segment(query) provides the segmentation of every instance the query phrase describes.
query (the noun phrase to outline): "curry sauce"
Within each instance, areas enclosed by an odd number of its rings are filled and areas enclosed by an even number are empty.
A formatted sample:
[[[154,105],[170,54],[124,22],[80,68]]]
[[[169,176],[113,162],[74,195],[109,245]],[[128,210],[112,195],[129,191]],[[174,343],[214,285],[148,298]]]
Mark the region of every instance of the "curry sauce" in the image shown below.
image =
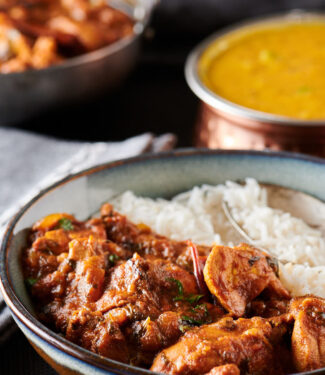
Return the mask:
[[[25,281],[39,318],[42,322],[72,342],[98,354],[118,361],[147,368],[160,373],[184,375],[281,375],[325,367],[325,299],[313,296],[292,298],[277,276],[277,270],[269,256],[247,244],[241,244],[233,248],[222,246],[207,247],[197,246],[190,241],[175,241],[155,233],[146,225],[132,223],[124,216],[115,211],[109,203],[102,206],[101,217],[79,222],[74,216],[64,213],[52,214],[36,222],[30,232],[30,242],[23,251],[22,262]]]

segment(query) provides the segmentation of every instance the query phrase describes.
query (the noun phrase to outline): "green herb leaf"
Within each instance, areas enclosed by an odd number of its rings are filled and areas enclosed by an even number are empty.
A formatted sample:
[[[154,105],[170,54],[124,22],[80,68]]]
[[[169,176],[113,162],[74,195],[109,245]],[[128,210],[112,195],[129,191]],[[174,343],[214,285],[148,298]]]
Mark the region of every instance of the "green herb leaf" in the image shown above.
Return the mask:
[[[59,221],[59,227],[67,231],[75,229],[74,228],[74,227],[70,219],[65,218],[61,218]]]
[[[184,295],[184,288],[181,282],[178,280],[174,278],[167,278],[166,280],[174,283],[175,284],[176,284],[178,291],[178,295],[173,298],[173,301],[185,301],[191,303],[189,304],[194,304],[198,302],[204,295],[199,295],[201,294],[195,295],[197,294]]]
[[[184,297],[185,298],[183,295],[179,295],[173,298],[173,300],[174,302],[179,301],[184,301]]]
[[[200,299],[204,297],[205,296],[201,294],[195,295],[196,294],[192,294],[188,296],[184,299],[187,301],[192,304],[196,304]]]
[[[116,261],[120,259],[120,257],[118,255],[114,254],[110,254],[108,258],[110,263],[114,265]]]
[[[179,326],[179,330],[183,333],[184,333],[192,329],[192,326],[191,326],[187,324],[183,324],[181,320]]]
[[[39,280],[32,278],[27,278],[25,281],[26,284],[30,287],[31,287]]]
[[[212,322],[212,319],[208,309],[207,304],[203,303],[205,304],[200,304],[195,306],[195,307],[190,310],[193,314],[200,314],[200,315],[204,322],[204,324],[207,324]],[[203,312],[203,317],[202,315]]]
[[[205,316],[209,315],[209,312],[206,304],[205,303],[203,304],[199,304],[195,306],[192,310],[192,312],[197,313],[199,309],[200,310],[203,310],[205,315],[207,315]]]
[[[197,320],[193,318],[188,316],[182,315],[181,317],[182,321],[183,321],[191,325],[195,326],[199,326],[205,323],[204,322],[204,321]]]
[[[184,298],[184,289],[182,283],[178,280],[174,278],[167,278],[166,281],[169,281],[174,283],[175,284],[176,284],[178,291],[178,296],[177,296],[173,299],[174,301],[181,300]]]

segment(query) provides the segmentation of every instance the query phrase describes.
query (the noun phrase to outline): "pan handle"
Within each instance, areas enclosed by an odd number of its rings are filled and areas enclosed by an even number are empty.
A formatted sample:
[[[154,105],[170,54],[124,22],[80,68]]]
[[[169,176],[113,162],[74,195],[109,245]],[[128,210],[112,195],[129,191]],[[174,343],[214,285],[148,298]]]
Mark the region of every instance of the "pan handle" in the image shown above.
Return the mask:
[[[139,20],[143,25],[145,27],[147,26],[151,18],[151,16],[155,8],[160,1],[161,0],[136,0],[134,1],[138,4],[135,7],[135,18]]]
[[[156,6],[161,0],[107,0],[108,4],[113,7],[121,10],[128,14],[135,20],[136,20],[140,28],[144,29],[148,24],[150,20],[152,12]]]

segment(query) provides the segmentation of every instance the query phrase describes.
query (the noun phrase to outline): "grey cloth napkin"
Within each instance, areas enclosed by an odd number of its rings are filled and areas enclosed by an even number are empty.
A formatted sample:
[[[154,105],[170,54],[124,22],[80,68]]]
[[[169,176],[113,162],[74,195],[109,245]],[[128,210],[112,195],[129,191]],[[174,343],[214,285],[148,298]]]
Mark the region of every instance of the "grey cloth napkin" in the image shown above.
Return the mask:
[[[129,157],[148,152],[157,152],[173,148],[176,142],[176,137],[172,134],[165,134],[156,138],[150,132],[119,142],[105,142],[87,143],[63,141],[22,131],[4,128],[0,128],[0,237],[7,222],[17,210],[42,189],[67,175],[98,164]],[[4,342],[15,329],[15,325],[5,304],[0,293],[0,344]]]

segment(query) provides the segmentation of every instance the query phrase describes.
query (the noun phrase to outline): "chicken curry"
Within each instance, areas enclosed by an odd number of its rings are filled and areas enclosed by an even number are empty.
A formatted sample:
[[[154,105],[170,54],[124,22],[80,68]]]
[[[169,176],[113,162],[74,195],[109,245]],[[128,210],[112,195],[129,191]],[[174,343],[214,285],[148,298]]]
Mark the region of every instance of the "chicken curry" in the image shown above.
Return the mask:
[[[97,49],[110,44],[122,38],[133,34],[133,20],[125,14],[118,10],[108,6],[106,0],[3,0],[0,6],[0,73],[8,73],[19,72],[29,69],[41,69],[63,61],[68,58],[80,55]]]
[[[286,374],[325,367],[325,300],[312,295],[292,298],[277,276],[277,262],[261,251],[245,243],[232,248],[223,246],[206,247],[196,245],[190,241],[175,241],[159,235],[143,224],[134,224],[113,209],[110,204],[104,204],[101,209],[101,216],[83,222],[68,214],[52,214],[38,221],[31,230],[29,246],[23,250],[22,259],[24,277],[39,318],[42,322],[71,341],[102,356],[162,373],[170,374],[213,375],[274,375]]]

